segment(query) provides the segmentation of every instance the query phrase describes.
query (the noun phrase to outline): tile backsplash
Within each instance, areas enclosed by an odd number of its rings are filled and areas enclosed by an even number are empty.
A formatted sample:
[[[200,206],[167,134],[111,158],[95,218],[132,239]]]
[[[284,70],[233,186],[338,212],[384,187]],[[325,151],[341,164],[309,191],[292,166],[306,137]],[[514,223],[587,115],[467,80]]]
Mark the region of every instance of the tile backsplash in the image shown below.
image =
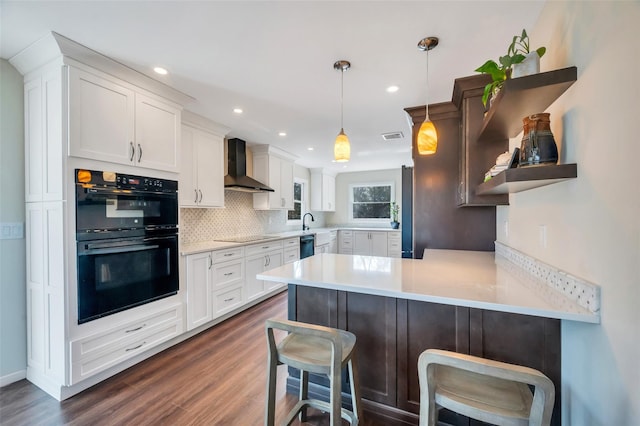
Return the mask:
[[[188,244],[213,240],[225,237],[236,236],[257,235],[284,232],[298,229],[300,225],[287,225],[287,212],[283,210],[275,210],[267,211],[253,209],[253,195],[249,193],[225,190],[225,208],[212,209],[180,208],[180,236],[182,244]],[[314,213],[315,220],[314,227],[324,226],[324,219],[321,213]]]

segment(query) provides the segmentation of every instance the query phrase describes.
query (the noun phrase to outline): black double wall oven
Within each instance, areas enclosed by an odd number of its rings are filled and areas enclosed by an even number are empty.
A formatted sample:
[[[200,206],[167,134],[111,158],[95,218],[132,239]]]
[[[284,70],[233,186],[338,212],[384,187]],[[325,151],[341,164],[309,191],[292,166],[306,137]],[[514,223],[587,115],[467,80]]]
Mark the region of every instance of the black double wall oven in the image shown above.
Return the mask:
[[[84,323],[137,306],[177,294],[179,284],[178,271],[178,197],[176,181],[108,172],[76,169],[75,173],[76,187],[76,216],[78,323]]]

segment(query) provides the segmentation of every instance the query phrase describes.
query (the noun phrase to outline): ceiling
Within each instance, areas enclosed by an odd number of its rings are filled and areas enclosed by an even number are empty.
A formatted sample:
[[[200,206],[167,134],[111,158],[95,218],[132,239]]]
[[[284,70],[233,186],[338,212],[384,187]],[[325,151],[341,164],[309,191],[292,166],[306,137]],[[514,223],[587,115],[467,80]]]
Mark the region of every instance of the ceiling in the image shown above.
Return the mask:
[[[417,42],[427,36],[438,36],[440,40],[438,47],[429,52],[429,103],[451,101],[453,79],[474,74],[473,70],[486,60],[504,54],[512,36],[533,27],[544,4],[543,0],[527,1],[176,1],[2,1],[0,5],[0,57],[8,59],[49,32],[54,31],[167,84],[195,98],[186,108],[230,128],[229,136],[242,138],[249,144],[272,144],[300,157],[296,162],[306,167],[324,167],[337,173],[353,171],[389,169],[411,164],[411,130],[403,108],[424,105],[427,97],[426,72],[426,53],[416,49]],[[344,129],[351,142],[351,162],[333,163],[333,142],[340,129],[340,72],[333,69],[334,62],[342,59],[351,61],[351,69],[344,74]],[[403,139],[383,141],[381,133],[403,132]],[[169,70],[168,76],[158,76],[152,69],[159,65]],[[400,87],[396,93],[387,93],[386,88],[392,85]],[[233,108],[242,108],[243,114],[234,114]]]

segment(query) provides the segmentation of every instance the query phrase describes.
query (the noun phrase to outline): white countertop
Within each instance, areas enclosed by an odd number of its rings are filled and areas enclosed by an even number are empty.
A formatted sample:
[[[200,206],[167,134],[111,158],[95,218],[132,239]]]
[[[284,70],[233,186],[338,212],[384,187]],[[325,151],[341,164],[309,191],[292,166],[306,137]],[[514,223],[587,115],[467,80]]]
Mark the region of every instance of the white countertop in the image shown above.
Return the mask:
[[[456,250],[426,250],[424,260],[332,254],[320,254],[273,269],[257,275],[257,279],[353,292],[468,307],[582,322],[599,323],[599,314],[591,312],[570,300],[561,293],[542,284],[533,286],[532,280],[523,279],[521,274],[515,274],[501,265],[502,258],[496,263],[493,252],[462,251]]]

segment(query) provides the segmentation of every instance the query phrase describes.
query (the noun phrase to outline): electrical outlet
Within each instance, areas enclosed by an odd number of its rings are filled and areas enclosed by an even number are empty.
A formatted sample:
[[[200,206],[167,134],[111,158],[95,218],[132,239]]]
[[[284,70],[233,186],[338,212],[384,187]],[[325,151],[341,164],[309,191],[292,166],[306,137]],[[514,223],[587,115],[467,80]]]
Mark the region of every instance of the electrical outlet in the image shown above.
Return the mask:
[[[539,246],[546,249],[547,247],[547,230],[546,225],[539,225]]]

